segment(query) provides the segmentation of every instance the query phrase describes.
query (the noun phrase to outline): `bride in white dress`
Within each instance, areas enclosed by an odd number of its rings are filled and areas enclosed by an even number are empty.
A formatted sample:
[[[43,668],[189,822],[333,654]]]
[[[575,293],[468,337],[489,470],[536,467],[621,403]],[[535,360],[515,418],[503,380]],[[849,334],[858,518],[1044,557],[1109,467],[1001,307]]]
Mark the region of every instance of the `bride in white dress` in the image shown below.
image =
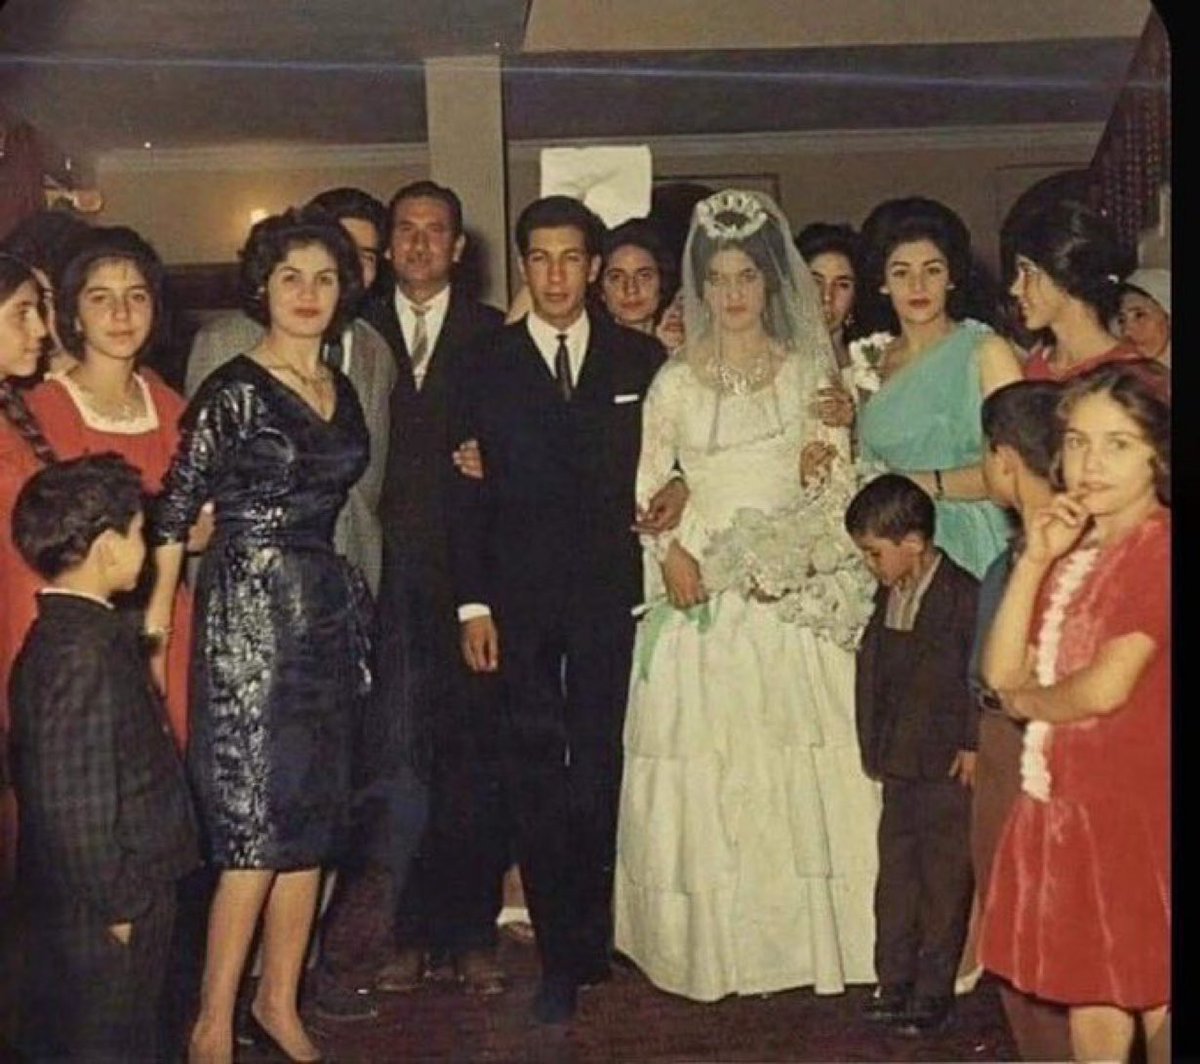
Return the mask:
[[[615,885],[615,945],[663,989],[702,1001],[811,985],[819,993],[838,993],[849,983],[873,983],[873,909],[880,791],[863,773],[854,730],[854,646],[874,589],[840,523],[853,483],[846,432],[821,426],[813,410],[817,389],[830,383],[835,364],[815,287],[788,236],[787,221],[769,199],[756,193],[725,191],[697,205],[685,253],[683,284],[687,345],[655,378],[646,400],[637,493],[642,506],[679,468],[691,494],[678,530],[647,540],[647,611],[639,627],[625,732]]]

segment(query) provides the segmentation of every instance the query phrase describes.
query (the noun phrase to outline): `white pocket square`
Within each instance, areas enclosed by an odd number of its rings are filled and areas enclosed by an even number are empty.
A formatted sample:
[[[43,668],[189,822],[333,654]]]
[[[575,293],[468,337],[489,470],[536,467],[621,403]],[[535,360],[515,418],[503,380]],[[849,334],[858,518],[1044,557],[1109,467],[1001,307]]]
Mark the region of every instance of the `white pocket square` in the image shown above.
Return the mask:
[[[639,401],[641,397],[640,393],[623,393],[614,395],[613,400],[613,404],[626,404]]]

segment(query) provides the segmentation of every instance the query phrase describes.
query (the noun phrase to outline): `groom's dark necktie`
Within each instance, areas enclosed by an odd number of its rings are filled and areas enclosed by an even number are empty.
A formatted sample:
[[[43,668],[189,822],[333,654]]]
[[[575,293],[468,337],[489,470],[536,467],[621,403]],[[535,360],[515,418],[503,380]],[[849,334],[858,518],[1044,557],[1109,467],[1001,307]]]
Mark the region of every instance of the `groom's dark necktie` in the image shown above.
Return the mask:
[[[557,336],[558,344],[555,355],[555,378],[561,394],[565,401],[571,401],[573,392],[571,377],[569,354],[566,342],[567,334],[560,332]]]

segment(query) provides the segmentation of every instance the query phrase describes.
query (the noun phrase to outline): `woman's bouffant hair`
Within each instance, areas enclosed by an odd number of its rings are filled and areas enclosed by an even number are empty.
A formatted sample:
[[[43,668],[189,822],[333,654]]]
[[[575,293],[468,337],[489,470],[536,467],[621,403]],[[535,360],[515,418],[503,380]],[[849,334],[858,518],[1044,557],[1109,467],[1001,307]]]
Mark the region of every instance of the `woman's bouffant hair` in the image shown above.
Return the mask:
[[[875,307],[875,315],[893,331],[899,327],[890,300],[879,290],[886,284],[886,265],[889,256],[902,244],[923,240],[932,242],[947,259],[949,280],[953,285],[947,295],[947,313],[952,320],[961,320],[971,308],[977,280],[974,275],[969,231],[957,213],[938,201],[923,197],[905,197],[885,201],[874,208],[863,223],[861,237],[863,247],[861,292],[864,302]]]
[[[1032,261],[1066,292],[1089,306],[1103,323],[1116,311],[1119,298],[1119,278],[1125,274],[1126,256],[1122,251],[1115,228],[1103,215],[1084,203],[1072,200],[1058,200],[1037,209],[1015,223],[1007,238],[1013,261],[1010,268],[1015,269],[1015,256],[1022,256]]]
[[[1100,394],[1108,395],[1139,428],[1154,452],[1152,463],[1156,493],[1163,504],[1169,506],[1171,497],[1170,458],[1170,371],[1156,360],[1139,359],[1102,365],[1079,376],[1066,387],[1057,412],[1061,426],[1065,430],[1074,407],[1085,397]],[[1063,490],[1061,451],[1054,470],[1053,482],[1056,489]]]
[[[64,349],[78,358],[83,357],[84,337],[79,328],[79,301],[95,268],[107,262],[129,262],[138,269],[150,293],[153,313],[150,332],[139,356],[156,346],[164,333],[163,294],[164,267],[156,251],[140,234],[128,227],[92,227],[74,238],[70,255],[56,280],[55,305],[58,335]]]
[[[605,232],[601,239],[600,250],[602,261],[602,270],[607,267],[610,257],[622,247],[633,246],[646,251],[654,260],[659,271],[660,301],[655,313],[660,313],[665,303],[666,293],[673,291],[676,284],[676,267],[656,226],[648,219],[636,218],[627,221]]]
[[[850,225],[821,222],[815,222],[806,226],[796,234],[795,241],[798,252],[807,264],[811,265],[813,259],[823,254],[841,254],[848,260],[857,280],[861,267],[862,246],[860,236]]]
[[[338,336],[352,318],[363,291],[361,266],[352,239],[330,213],[319,207],[309,205],[301,208],[290,208],[278,215],[267,217],[254,225],[242,250],[239,282],[242,305],[247,315],[264,327],[270,327],[270,312],[266,295],[267,283],[273,271],[296,248],[319,245],[327,250],[336,264],[339,286],[338,301],[325,335]]]

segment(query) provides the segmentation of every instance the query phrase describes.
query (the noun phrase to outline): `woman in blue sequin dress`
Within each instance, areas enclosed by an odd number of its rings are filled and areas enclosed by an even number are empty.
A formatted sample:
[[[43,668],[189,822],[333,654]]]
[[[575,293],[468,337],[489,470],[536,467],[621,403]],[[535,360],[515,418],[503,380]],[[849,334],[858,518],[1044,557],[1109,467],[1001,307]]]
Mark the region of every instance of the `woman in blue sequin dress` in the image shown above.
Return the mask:
[[[360,405],[346,377],[320,362],[322,338],[338,332],[361,283],[352,246],[343,231],[323,214],[306,209],[263,220],[253,229],[243,255],[242,280],[246,310],[270,329],[260,346],[211,374],[183,417],[181,445],[164,485],[154,529],[163,573],[178,573],[186,531],[206,500],[215,502],[216,528],[198,575],[191,680],[192,727],[188,759],[212,862],[221,872],[209,919],[208,945],[200,1011],[191,1039],[189,1061],[230,1061],[232,1053],[232,1020],[237,988],[259,916],[263,915],[263,966],[251,1016],[263,1032],[294,1060],[319,1059],[296,1010],[298,982],[316,903],[321,866],[329,857],[347,807],[353,708],[366,680],[362,580],[333,549],[331,539],[336,516],[368,459],[368,438]],[[170,616],[152,601],[147,623],[151,632]]]

